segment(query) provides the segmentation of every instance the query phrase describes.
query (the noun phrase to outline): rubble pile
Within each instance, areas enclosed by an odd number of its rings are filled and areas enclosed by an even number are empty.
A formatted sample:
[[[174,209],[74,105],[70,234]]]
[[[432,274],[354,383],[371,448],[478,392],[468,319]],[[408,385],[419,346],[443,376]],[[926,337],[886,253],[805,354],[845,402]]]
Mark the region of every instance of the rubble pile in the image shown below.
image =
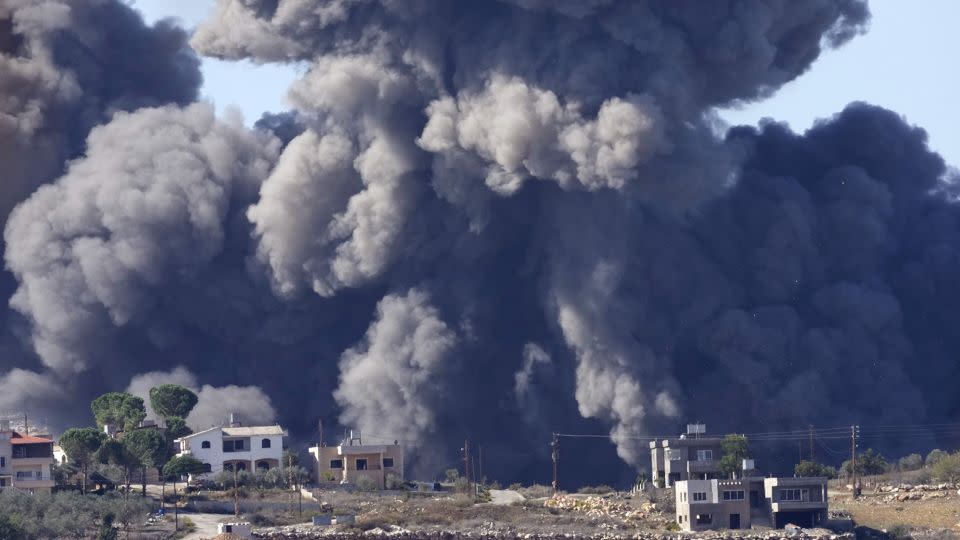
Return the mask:
[[[588,517],[602,519],[618,519],[626,522],[643,520],[653,517],[660,517],[662,514],[654,503],[646,502],[642,503],[639,508],[635,507],[624,501],[608,497],[593,496],[589,497],[579,497],[562,494],[558,494],[546,500],[544,504],[548,508],[584,513]]]
[[[876,492],[882,494],[887,494],[881,499],[885,502],[901,502],[948,498],[953,491],[958,487],[954,484],[945,483],[937,484],[927,484],[913,485],[904,483],[896,485],[883,485],[878,487]]]

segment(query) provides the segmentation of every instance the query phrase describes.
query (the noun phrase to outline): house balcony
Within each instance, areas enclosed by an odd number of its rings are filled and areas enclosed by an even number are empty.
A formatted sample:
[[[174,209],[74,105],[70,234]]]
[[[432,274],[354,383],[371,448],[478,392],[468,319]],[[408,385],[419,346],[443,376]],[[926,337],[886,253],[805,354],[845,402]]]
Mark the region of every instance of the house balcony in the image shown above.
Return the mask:
[[[53,463],[53,459],[51,455],[50,457],[14,457],[10,460],[10,465],[15,469],[21,466],[27,466],[50,465]]]
[[[687,472],[692,474],[695,473],[706,473],[717,472],[719,469],[719,463],[715,460],[706,460],[702,461],[687,461]]]

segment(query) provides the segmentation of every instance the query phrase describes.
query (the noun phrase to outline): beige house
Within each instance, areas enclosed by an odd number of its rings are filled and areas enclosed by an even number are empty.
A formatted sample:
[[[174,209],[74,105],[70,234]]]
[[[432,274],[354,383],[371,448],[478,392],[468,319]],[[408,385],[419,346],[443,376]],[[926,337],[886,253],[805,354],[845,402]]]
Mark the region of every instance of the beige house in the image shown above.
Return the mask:
[[[29,492],[50,492],[55,484],[50,470],[54,462],[53,453],[53,440],[49,438],[32,436],[24,434],[11,430],[6,426],[0,426],[0,489],[10,487]]]
[[[678,481],[696,479],[714,479],[720,476],[719,464],[721,456],[721,439],[701,436],[705,433],[705,426],[698,424],[688,426],[688,433],[673,439],[656,440],[649,443],[651,451],[651,474],[653,483],[658,487],[669,487]]]
[[[676,516],[677,522],[683,531],[698,531],[716,529],[746,529],[756,526],[782,528],[788,524],[804,527],[817,527],[828,517],[827,478],[775,478],[749,477],[736,480],[683,480],[675,482]]]
[[[367,483],[383,490],[387,483],[387,478],[393,476],[400,480],[404,478],[404,449],[396,442],[385,445],[363,445],[358,433],[350,437],[337,446],[315,446],[308,449],[313,458],[316,477],[318,481],[333,481],[343,484],[361,485]]]

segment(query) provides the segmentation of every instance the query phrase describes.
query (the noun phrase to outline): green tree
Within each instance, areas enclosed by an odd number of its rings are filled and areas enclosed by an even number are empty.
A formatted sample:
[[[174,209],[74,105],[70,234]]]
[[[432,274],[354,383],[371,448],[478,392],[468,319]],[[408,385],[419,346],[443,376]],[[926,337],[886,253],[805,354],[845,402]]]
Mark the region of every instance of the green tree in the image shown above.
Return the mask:
[[[157,469],[159,474],[169,458],[170,452],[168,441],[162,433],[155,429],[138,429],[125,435],[122,442],[131,454],[135,456],[140,465],[142,481],[142,495],[146,497],[146,469],[149,467]]]
[[[949,453],[939,449],[933,449],[926,457],[925,462],[925,466],[930,467],[934,466],[941,460],[949,455]]]
[[[98,533],[96,537],[97,540],[118,540],[119,531],[113,526],[115,518],[114,514],[109,512],[103,516],[103,520],[101,525],[98,530]]]
[[[104,434],[93,428],[70,428],[60,438],[59,444],[68,457],[70,463],[80,468],[81,476],[81,493],[85,493],[87,474],[90,465],[95,462],[95,454],[106,439]]]
[[[818,463],[806,460],[802,460],[799,464],[795,466],[795,474],[799,477],[825,477],[831,479],[837,477],[837,472],[835,468]]]
[[[871,448],[862,453],[857,456],[856,474],[860,475],[877,475],[882,474],[888,470],[889,465],[885,458]],[[852,475],[850,460],[843,462],[842,468],[846,475]]]
[[[748,444],[748,440],[744,435],[727,434],[721,442],[721,450],[722,456],[720,460],[720,469],[722,473],[732,477],[742,468],[742,459],[749,459]]]
[[[192,456],[185,455],[183,456],[175,456],[166,463],[163,468],[163,475],[172,479],[173,485],[175,505],[175,530],[179,530],[177,497],[176,484],[179,477],[190,474],[199,474],[205,472],[207,468],[205,464]]]
[[[27,540],[28,538],[27,534],[20,522],[20,520],[4,515],[0,514],[0,538],[7,540]]]
[[[946,482],[955,483],[960,482],[960,451],[946,456],[938,460],[933,466],[932,471],[934,476],[942,482]]]
[[[116,440],[106,440],[97,451],[95,455],[96,461],[100,463],[114,465],[122,469],[125,488],[125,496],[129,493],[130,487],[130,480],[134,471],[142,466],[137,456],[131,452],[125,444]]]
[[[114,429],[121,429],[125,431],[130,431],[137,427],[146,416],[146,412],[143,399],[125,392],[112,392],[101,395],[91,403],[91,409],[96,420],[97,426],[101,429],[105,426],[110,426]]]
[[[172,417],[186,418],[197,403],[198,399],[196,395],[190,390],[184,386],[173,384],[164,384],[151,388],[149,392],[151,406],[156,413],[165,419]]]
[[[919,454],[914,453],[907,456],[902,457],[898,462],[899,469],[902,471],[910,471],[917,470],[923,467],[924,462],[923,457]]]
[[[183,437],[194,432],[187,426],[187,424],[183,418],[175,416],[167,417],[165,421],[166,427],[165,433],[171,445],[175,439]]]

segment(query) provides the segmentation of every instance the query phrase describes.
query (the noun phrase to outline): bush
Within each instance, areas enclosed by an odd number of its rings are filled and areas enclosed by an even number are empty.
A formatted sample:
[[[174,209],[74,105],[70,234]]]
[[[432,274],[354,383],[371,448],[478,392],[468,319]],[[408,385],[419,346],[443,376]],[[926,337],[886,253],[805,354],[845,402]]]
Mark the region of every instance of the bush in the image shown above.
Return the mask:
[[[19,516],[16,515],[12,516],[0,515],[0,538],[8,540],[27,540],[27,536],[26,532],[20,524]]]
[[[387,474],[385,481],[385,488],[391,490],[399,490],[404,488],[403,482],[400,478],[393,474]]]
[[[949,482],[953,483],[960,482],[960,451],[945,457],[936,462],[932,469],[933,475],[942,482]]]
[[[584,494],[588,494],[601,495],[610,493],[614,491],[613,488],[607,485],[599,485],[597,486],[585,486],[579,489],[577,493]]]
[[[927,456],[925,460],[925,464],[927,467],[931,467],[949,455],[948,453],[942,450],[938,449],[933,449]]]
[[[795,467],[795,474],[800,477],[825,477],[832,479],[837,477],[837,472],[835,468],[818,463],[804,460]]]
[[[675,521],[669,521],[665,527],[667,531],[675,532],[679,532],[681,529],[680,525]]]
[[[356,486],[357,490],[362,491],[376,491],[378,487],[377,483],[373,479],[366,476],[361,476],[356,482]]]
[[[321,480],[327,482],[333,482],[337,480],[337,475],[333,471],[327,470],[321,473]]]
[[[911,471],[921,469],[924,463],[923,457],[920,455],[915,453],[901,458],[898,463],[899,467],[901,471]]]
[[[508,490],[512,490],[517,491],[523,489],[523,488],[522,484],[518,483],[513,483],[508,486]]]

